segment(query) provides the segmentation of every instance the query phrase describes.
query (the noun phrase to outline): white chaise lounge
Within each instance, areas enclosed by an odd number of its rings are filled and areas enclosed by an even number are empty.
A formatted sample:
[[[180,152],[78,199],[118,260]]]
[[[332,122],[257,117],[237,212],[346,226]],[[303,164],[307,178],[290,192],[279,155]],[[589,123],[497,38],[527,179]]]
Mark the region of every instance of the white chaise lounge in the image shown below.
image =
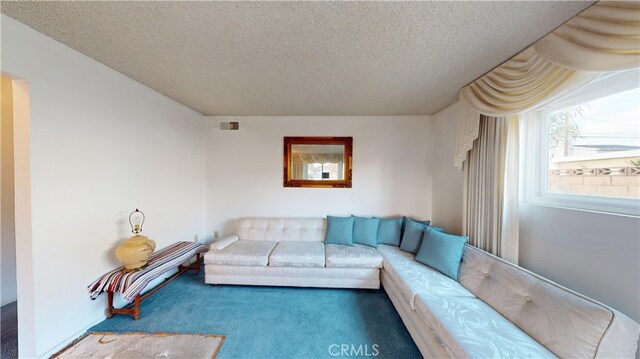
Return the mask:
[[[273,285],[351,288],[378,288],[381,282],[423,356],[431,358],[466,358],[497,357],[522,358],[568,357],[577,358],[635,358],[640,326],[624,314],[471,246],[465,246],[458,282],[427,266],[415,261],[415,256],[391,245],[379,245],[377,249],[360,245],[349,246],[324,245],[325,219],[257,218],[241,218],[237,222],[235,235],[214,243],[205,257],[205,282],[215,284]]]

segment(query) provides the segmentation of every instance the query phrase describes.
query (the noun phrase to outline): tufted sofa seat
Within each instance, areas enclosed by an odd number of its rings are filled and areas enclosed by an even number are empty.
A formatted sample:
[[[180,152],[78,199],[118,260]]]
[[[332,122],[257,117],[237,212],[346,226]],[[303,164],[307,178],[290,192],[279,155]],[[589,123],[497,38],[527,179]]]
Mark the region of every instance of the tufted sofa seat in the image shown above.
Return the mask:
[[[279,285],[288,286],[352,288],[378,288],[382,284],[423,356],[431,358],[632,358],[636,357],[639,325],[622,313],[467,244],[464,250],[458,282],[431,268],[415,261],[415,256],[395,246],[378,245],[378,249],[362,245],[344,246],[323,243],[326,225],[325,219],[265,218],[242,218],[237,221],[235,235],[213,243],[209,252],[205,254],[205,282],[215,284]]]

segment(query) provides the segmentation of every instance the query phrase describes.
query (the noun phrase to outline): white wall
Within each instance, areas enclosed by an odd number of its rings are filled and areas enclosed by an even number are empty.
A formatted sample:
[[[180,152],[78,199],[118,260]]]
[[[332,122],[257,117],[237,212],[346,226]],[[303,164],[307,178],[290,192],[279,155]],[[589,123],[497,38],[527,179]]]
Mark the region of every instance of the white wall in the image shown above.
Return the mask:
[[[640,219],[631,217],[539,206],[521,203],[520,212],[520,235],[519,264],[556,282],[602,302],[628,315],[636,321],[640,321]],[[452,166],[457,122],[457,103],[434,115],[433,132],[438,153],[434,162],[437,169],[433,181],[433,220],[447,227],[462,228],[462,203],[463,175]]]
[[[520,210],[520,265],[621,311],[635,320],[640,322],[640,219],[636,218],[598,213],[522,204]]]
[[[220,231],[220,235],[233,233],[236,218],[249,216],[268,217],[322,217],[328,215],[374,215],[378,216],[405,215],[430,219],[431,169],[429,161],[431,145],[430,116],[408,116],[386,117],[365,116],[361,117],[207,117],[208,148],[207,155],[207,222],[208,238],[214,230]],[[283,136],[353,136],[353,189],[303,188],[283,188],[283,140]],[[218,122],[239,120],[240,131],[218,131]]]
[[[462,234],[463,180],[463,172],[453,166],[457,135],[457,119],[458,105],[454,104],[433,116],[433,133],[434,139],[432,152],[434,156],[433,163],[434,172],[433,179],[433,199],[432,204],[433,212],[432,216],[434,223],[445,228],[448,233]]]
[[[33,314],[35,326],[35,338],[21,338],[21,357],[41,356],[78,335],[89,326],[103,318],[106,305],[105,295],[93,302],[88,298],[86,286],[98,276],[119,265],[113,253],[115,247],[130,234],[127,221],[128,213],[138,206],[148,215],[143,232],[156,241],[159,249],[179,240],[192,240],[195,234],[204,235],[204,120],[202,116],[73,50],[7,17],[2,14],[2,71],[28,80],[30,89],[32,258]],[[18,237],[18,241],[30,240]]]
[[[0,211],[0,235],[1,239],[0,250],[1,255],[0,282],[0,306],[17,300],[16,263],[14,189],[13,110],[12,79],[2,75],[2,88],[0,92],[2,117],[0,132],[1,136],[0,143],[0,162],[1,166],[0,173],[1,200]]]

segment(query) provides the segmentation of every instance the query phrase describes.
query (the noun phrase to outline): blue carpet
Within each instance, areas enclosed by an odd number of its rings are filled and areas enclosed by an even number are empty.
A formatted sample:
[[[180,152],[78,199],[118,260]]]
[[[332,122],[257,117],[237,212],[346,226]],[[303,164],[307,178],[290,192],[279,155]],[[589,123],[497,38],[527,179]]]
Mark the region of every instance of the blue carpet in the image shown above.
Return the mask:
[[[211,285],[204,284],[203,274],[186,273],[142,303],[140,320],[135,321],[129,316],[117,315],[94,326],[90,331],[127,332],[137,331],[218,334],[227,336],[217,358],[334,358],[338,357],[417,358],[421,356],[393,305],[384,290],[366,290],[332,289]]]

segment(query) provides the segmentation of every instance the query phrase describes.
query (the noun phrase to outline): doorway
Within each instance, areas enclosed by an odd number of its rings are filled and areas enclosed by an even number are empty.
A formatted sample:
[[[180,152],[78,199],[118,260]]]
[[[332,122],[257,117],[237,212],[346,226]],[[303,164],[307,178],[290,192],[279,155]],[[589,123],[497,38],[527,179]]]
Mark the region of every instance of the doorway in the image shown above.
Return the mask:
[[[5,73],[0,73],[1,82],[0,95],[0,230],[1,239],[0,254],[1,357],[8,358],[27,357],[35,357],[35,330],[33,314],[33,270],[31,224],[31,185],[29,115],[29,86],[27,81]]]
[[[17,301],[16,262],[15,217],[14,164],[13,117],[13,92],[11,79],[3,75],[1,78],[0,99],[1,122],[0,131],[0,227],[1,242],[0,253],[0,274],[1,336],[1,358],[17,358]]]

